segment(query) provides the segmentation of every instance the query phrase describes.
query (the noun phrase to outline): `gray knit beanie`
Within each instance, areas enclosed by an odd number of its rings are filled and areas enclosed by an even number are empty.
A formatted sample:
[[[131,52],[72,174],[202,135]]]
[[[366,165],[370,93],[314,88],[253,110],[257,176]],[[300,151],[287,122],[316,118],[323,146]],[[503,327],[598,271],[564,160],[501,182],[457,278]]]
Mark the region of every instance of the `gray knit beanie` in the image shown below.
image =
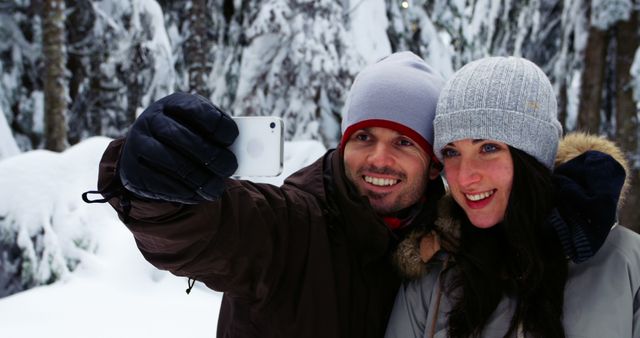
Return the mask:
[[[343,114],[341,149],[345,145],[351,135],[357,130],[369,127],[383,127],[395,130],[409,137],[420,145],[430,157],[437,161],[433,152],[433,122],[438,96],[444,84],[444,80],[418,56],[410,52],[397,52],[367,67],[357,75],[350,90]]]
[[[441,150],[449,143],[464,139],[488,139],[502,142],[527,153],[552,170],[562,128],[557,118],[557,106],[554,91],[546,75],[533,63],[525,59],[516,57],[488,57],[469,63],[455,73],[445,86],[439,98],[434,125],[435,131],[435,139],[434,150],[437,157],[442,160]]]

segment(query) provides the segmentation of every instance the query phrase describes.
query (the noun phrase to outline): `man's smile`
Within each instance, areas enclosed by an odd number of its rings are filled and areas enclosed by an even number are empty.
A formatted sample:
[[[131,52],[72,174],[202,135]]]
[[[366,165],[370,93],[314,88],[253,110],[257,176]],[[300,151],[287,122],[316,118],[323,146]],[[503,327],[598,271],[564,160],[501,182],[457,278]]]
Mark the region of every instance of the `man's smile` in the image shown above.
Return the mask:
[[[386,178],[382,178],[364,175],[363,177],[366,182],[376,186],[380,186],[383,187],[396,185],[399,181],[398,179]]]

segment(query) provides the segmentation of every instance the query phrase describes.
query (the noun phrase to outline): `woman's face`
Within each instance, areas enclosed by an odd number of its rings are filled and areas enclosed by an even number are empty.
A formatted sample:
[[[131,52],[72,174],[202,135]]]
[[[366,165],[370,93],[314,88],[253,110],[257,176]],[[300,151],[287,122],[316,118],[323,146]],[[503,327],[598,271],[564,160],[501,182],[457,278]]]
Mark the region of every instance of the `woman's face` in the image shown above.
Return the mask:
[[[478,139],[464,139],[447,144],[442,151],[444,159],[445,175],[452,194],[457,203],[461,206],[472,224],[479,228],[489,228],[502,221],[507,207],[513,180],[513,161],[507,144],[495,141]]]

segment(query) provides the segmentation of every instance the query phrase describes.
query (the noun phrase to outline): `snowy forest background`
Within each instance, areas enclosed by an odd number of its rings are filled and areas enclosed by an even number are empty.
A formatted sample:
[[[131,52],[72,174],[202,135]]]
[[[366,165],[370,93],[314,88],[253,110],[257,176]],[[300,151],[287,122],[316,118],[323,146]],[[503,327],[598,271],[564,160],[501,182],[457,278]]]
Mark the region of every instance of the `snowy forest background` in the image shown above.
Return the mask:
[[[533,60],[549,75],[558,97],[560,115],[565,131],[582,130],[603,135],[617,142],[624,149],[633,168],[632,189],[620,216],[620,223],[637,231],[640,227],[640,168],[638,111],[640,106],[640,28],[638,24],[639,0],[429,0],[194,0],[190,1],[122,0],[85,1],[81,0],[0,0],[0,175],[10,175],[24,156],[44,149],[57,153],[97,136],[113,138],[123,135],[133,120],[151,102],[174,91],[196,92],[208,98],[232,115],[278,115],[286,121],[286,140],[317,140],[327,148],[335,146],[340,136],[340,113],[353,78],[362,67],[394,51],[410,50],[421,56],[446,78],[470,60],[490,55],[519,55]],[[51,284],[79,265],[78,254],[57,256],[46,249],[52,237],[46,237],[60,227],[49,220],[29,218],[28,233],[7,205],[8,199],[22,197],[3,193],[0,186],[0,282],[0,298],[38,285]],[[96,249],[87,240],[73,241],[77,251]]]

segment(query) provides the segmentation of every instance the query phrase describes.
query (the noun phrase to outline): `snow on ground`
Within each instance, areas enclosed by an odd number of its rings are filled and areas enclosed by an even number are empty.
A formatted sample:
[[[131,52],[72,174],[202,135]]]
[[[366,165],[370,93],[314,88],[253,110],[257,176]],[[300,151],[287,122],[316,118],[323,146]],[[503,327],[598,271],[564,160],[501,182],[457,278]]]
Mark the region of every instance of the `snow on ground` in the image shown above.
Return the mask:
[[[156,269],[146,262],[138,251],[131,235],[117,218],[115,212],[106,204],[84,204],[80,198],[81,192],[95,189],[99,158],[111,139],[96,137],[84,141],[61,154],[38,150],[0,160],[0,214],[14,221],[13,226],[29,234],[36,228],[37,220],[49,219],[50,230],[56,234],[48,239],[52,252],[79,257],[83,261],[74,272],[66,273],[61,280],[51,285],[38,287],[0,299],[0,336],[9,338],[62,337],[68,338],[131,337],[215,337],[221,295],[197,283],[190,295],[186,295],[187,280]],[[316,141],[285,142],[285,167],[282,175],[274,178],[263,178],[254,180],[279,185],[290,173],[312,162],[325,152],[325,148]],[[87,241],[90,251],[81,252],[71,244],[80,235],[90,237]]]

